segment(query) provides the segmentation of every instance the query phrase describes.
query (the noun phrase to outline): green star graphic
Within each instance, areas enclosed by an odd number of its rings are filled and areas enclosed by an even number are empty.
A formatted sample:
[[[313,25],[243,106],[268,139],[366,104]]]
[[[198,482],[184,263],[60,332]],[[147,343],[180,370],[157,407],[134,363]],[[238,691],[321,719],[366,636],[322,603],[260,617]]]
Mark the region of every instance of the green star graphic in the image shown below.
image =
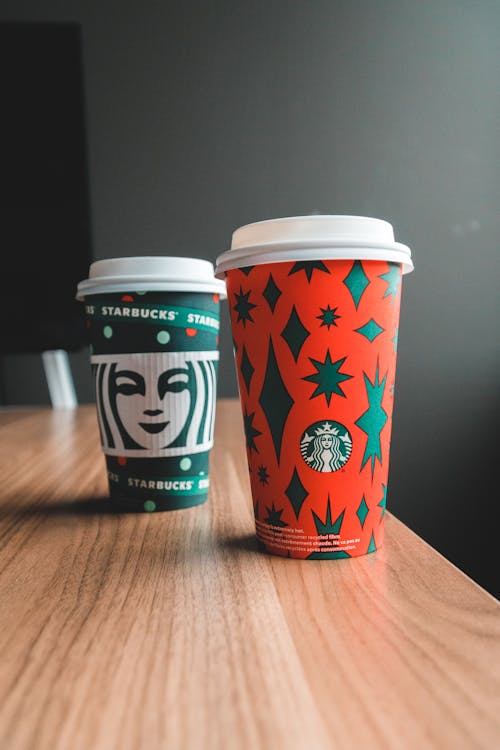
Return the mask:
[[[376,551],[377,548],[375,543],[374,536],[373,532],[372,532],[369,545],[367,549],[367,554],[369,554]]]
[[[251,310],[257,306],[257,305],[249,301],[250,291],[245,293],[244,293],[240,284],[240,293],[235,293],[236,304],[232,307],[238,314],[237,322],[243,322],[243,326],[245,327],[247,321],[254,322],[254,321],[251,315]]]
[[[325,535],[330,534],[339,535],[345,512],[345,508],[332,524],[330,496],[328,498],[327,511],[325,520],[323,523],[321,520],[313,510],[312,513],[317,531],[318,535]]]
[[[246,439],[246,444],[249,451],[256,450],[254,451],[259,452],[255,444],[255,438],[263,433],[259,432],[253,425],[253,420],[256,412],[248,414],[245,408],[244,419],[244,428]]]
[[[268,517],[264,519],[264,522],[269,524],[273,526],[284,527],[289,526],[281,518],[282,512],[283,514],[283,509],[277,510],[273,501],[271,508],[265,506],[268,513]]]
[[[341,373],[340,369],[347,357],[345,357],[332,363],[332,361],[329,349],[324,362],[319,361],[309,358],[311,362],[316,369],[316,373],[302,378],[302,379],[316,384],[316,389],[310,398],[313,398],[324,394],[329,407],[332,395],[338,395],[345,398],[345,394],[340,386],[341,382],[352,378],[352,375]]]
[[[385,514],[386,510],[387,489],[387,485],[382,485],[383,495],[383,496],[377,506],[381,508],[381,520]]]
[[[392,295],[394,299],[397,296],[401,282],[401,270],[399,264],[389,263],[389,271],[386,273],[379,276],[382,279],[389,285],[384,295],[384,298],[390,295]]]
[[[310,282],[314,270],[322,271],[326,273],[331,273],[322,261],[297,261],[293,266],[288,275],[290,276],[303,270],[306,274],[309,283]]]
[[[389,417],[381,406],[387,377],[387,373],[381,382],[379,379],[379,367],[377,362],[375,378],[373,384],[364,372],[364,378],[369,407],[355,423],[367,436],[367,441],[361,467],[362,470],[371,457],[372,478],[374,473],[375,459],[378,458],[380,464],[382,463],[380,437],[380,434]]]
[[[332,325],[336,327],[337,326],[336,319],[338,319],[342,316],[337,315],[336,312],[338,308],[336,307],[332,309],[328,303],[326,308],[319,307],[322,314],[315,317],[322,321],[320,327],[327,326],[329,331]]]
[[[260,465],[258,468],[258,478],[261,484],[266,485],[268,484],[269,476],[270,476],[268,472],[266,467],[264,465]]]
[[[394,351],[397,352],[398,344],[398,339],[399,329],[397,326],[395,329],[395,334],[392,340],[394,345]]]

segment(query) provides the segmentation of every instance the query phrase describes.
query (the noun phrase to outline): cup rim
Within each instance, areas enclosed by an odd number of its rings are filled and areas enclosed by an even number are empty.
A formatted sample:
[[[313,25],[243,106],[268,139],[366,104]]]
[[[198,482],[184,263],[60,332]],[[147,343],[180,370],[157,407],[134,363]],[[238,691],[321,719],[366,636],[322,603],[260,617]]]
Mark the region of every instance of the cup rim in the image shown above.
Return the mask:
[[[408,247],[398,242],[391,243],[342,239],[336,242],[329,240],[316,240],[310,246],[302,241],[292,242],[275,242],[263,243],[257,246],[248,246],[226,251],[217,258],[215,272],[217,278],[222,279],[228,271],[248,266],[273,263],[324,260],[377,260],[400,263],[404,274],[412,272],[414,267],[411,257],[411,252]]]
[[[87,296],[98,294],[129,292],[168,291],[218,293],[223,299],[226,295],[225,285],[214,274],[214,266],[210,261],[198,258],[175,256],[152,256],[148,255],[99,259],[90,265],[88,278],[78,282],[76,299],[82,300]]]
[[[291,261],[312,261],[338,259],[381,260],[400,263],[404,274],[413,270],[410,247],[395,241],[393,226],[387,220],[366,216],[335,214],[308,214],[310,215],[279,217],[245,224],[235,229],[232,235],[231,248],[220,255],[216,260],[215,277],[222,278],[230,269],[262,264]]]

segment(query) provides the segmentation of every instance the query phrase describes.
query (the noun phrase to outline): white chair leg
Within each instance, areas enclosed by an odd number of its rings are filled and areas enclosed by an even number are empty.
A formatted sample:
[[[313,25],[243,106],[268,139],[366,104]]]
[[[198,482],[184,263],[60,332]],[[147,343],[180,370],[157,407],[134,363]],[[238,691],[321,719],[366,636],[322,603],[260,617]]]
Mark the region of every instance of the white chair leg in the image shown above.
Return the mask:
[[[64,350],[50,350],[42,353],[42,357],[44,369],[52,405],[56,409],[73,409],[77,408],[77,401],[70,364],[67,352]]]

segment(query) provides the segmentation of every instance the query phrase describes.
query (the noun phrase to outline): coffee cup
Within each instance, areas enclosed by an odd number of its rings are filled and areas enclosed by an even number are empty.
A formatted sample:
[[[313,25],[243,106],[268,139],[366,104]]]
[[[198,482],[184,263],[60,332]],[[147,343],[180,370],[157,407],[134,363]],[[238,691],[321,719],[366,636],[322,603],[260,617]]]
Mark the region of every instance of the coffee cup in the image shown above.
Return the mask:
[[[409,248],[395,240],[392,225],[381,219],[354,216],[314,215],[273,219],[242,226],[233,233],[231,247],[217,258],[215,274],[226,283],[257,537],[269,553],[296,558],[319,559],[349,558],[372,552],[382,545],[386,507],[402,276],[414,269]]]
[[[116,505],[127,509],[147,512],[185,508],[206,502],[209,489],[209,460],[213,439],[217,385],[219,326],[219,299],[225,296],[225,285],[215,278],[213,264],[203,259],[166,256],[142,256],[99,260],[91,264],[87,278],[78,284],[77,296],[84,304],[101,444],[105,456],[111,501]]]

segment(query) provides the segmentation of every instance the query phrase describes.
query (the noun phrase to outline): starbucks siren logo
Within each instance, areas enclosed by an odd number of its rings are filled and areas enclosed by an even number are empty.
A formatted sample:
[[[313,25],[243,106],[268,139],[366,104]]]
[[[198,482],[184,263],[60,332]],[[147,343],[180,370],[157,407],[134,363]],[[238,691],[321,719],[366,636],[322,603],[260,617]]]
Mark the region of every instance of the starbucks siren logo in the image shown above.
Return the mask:
[[[206,452],[212,446],[214,424],[218,351],[182,351],[178,352],[158,352],[135,354],[115,354],[93,355],[91,360],[94,373],[97,410],[103,450],[108,455],[140,458],[149,457],[167,457]]]
[[[309,467],[319,472],[335,472],[346,464],[351,454],[352,446],[352,440],[349,432],[342,424],[332,421],[313,423],[304,433],[301,439],[301,453],[304,460]]]

